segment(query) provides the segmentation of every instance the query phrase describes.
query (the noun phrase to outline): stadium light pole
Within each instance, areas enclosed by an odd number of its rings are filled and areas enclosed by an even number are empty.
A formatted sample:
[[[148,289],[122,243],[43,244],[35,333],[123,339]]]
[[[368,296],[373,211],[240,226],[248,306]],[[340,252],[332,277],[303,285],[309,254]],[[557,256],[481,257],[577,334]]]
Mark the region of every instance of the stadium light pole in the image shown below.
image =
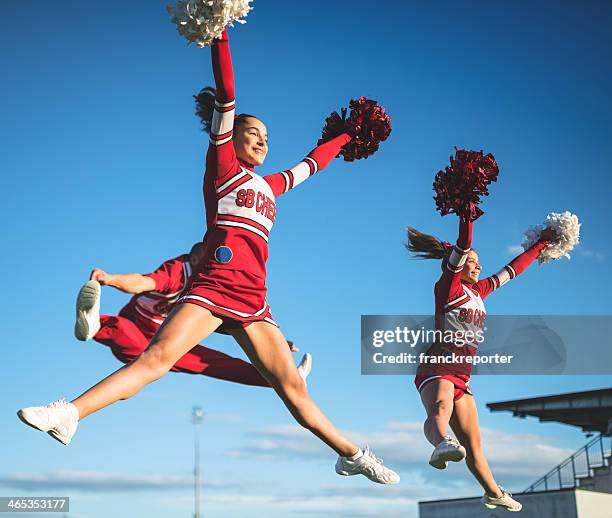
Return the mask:
[[[192,406],[192,422],[194,426],[194,518],[201,518],[200,511],[200,463],[199,446],[198,425],[202,423],[205,414],[201,406]]]

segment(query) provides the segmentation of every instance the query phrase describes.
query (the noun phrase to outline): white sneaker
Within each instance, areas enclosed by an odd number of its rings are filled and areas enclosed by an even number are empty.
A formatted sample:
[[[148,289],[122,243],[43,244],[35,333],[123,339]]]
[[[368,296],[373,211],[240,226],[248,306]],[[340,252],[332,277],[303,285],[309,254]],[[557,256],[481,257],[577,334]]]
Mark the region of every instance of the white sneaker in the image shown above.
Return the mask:
[[[287,340],[288,345],[291,352],[298,352],[300,351],[299,347],[297,347],[293,341],[289,340]]]
[[[430,465],[438,469],[446,469],[448,461],[458,462],[464,459],[466,455],[466,450],[456,439],[450,436],[446,436],[441,443],[438,444],[434,450],[429,461]]]
[[[306,384],[306,379],[310,373],[312,369],[312,355],[309,353],[305,353],[302,358],[297,368],[299,374]]]
[[[65,445],[69,444],[77,429],[79,417],[77,407],[72,404],[62,399],[42,407],[29,407],[21,409],[17,412],[19,419],[26,424],[34,428],[47,433],[52,437]]]
[[[349,476],[360,474],[365,476],[372,481],[382,484],[397,484],[400,480],[399,475],[390,469],[384,466],[382,459],[377,458],[370,450],[367,446],[361,456],[354,460],[347,457],[339,456],[335,466],[336,473],[340,475]]]
[[[76,305],[76,321],[74,331],[75,336],[78,340],[85,341],[93,338],[100,328],[100,304],[101,288],[99,283],[94,280],[90,280],[83,285],[78,294]]]
[[[499,506],[504,508],[508,511],[512,512],[516,512],[521,511],[522,507],[521,503],[513,499],[511,494],[499,486],[502,493],[502,497],[496,498],[491,497],[486,494],[481,499],[482,503],[489,509],[493,509]]]

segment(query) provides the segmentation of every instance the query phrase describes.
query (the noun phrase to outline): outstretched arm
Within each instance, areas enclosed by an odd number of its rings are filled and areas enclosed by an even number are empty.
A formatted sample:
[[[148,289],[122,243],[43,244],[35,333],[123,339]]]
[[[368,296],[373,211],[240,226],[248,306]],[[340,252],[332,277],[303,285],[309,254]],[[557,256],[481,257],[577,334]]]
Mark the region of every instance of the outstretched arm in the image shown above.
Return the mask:
[[[145,292],[154,291],[162,293],[172,293],[177,292],[183,288],[184,284],[184,280],[188,277],[185,264],[188,260],[188,256],[182,255],[164,262],[156,270],[151,273],[143,274],[132,273],[128,274],[109,274],[97,268],[92,271],[90,278],[92,280],[97,280],[100,284],[110,286],[130,294],[137,294]]]
[[[439,312],[446,312],[452,310],[456,306],[463,304],[468,296],[464,291],[461,285],[461,274],[471,247],[472,237],[472,221],[466,221],[460,218],[459,223],[459,236],[449,258],[446,262],[440,279],[436,285],[435,292],[436,310]]]
[[[156,289],[156,284],[154,278],[140,274],[109,274],[100,269],[96,268],[92,272],[90,276],[90,280],[96,280],[102,285],[110,286],[126,293],[133,294],[138,294],[148,291],[152,291]]]
[[[550,232],[544,231],[539,241],[520,255],[515,258],[507,265],[494,275],[481,280],[477,283],[479,292],[482,298],[484,298],[526,270],[537,258],[542,250],[552,242],[554,238],[554,232]]]
[[[206,163],[206,179],[214,181],[218,185],[224,181],[228,176],[241,169],[237,159],[232,141],[235,111],[234,78],[227,30],[224,30],[222,36],[212,44],[211,48],[213,72],[215,77],[216,95],[210,133],[210,143]]]
[[[318,171],[326,167],[338,154],[343,146],[352,139],[348,134],[344,133],[320,145],[311,151],[305,159],[290,169],[277,173],[264,176],[263,178],[271,187],[275,197],[277,197],[298,185],[313,175]]]

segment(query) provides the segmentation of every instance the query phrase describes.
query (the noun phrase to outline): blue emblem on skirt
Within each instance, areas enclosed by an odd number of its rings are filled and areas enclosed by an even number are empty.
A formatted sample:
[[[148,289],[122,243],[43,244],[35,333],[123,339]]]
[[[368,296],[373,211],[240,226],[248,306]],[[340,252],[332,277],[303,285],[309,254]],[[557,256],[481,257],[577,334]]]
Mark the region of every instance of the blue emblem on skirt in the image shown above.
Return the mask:
[[[230,247],[226,246],[219,246],[215,251],[214,255],[217,262],[225,264],[230,262],[233,256],[233,253]]]

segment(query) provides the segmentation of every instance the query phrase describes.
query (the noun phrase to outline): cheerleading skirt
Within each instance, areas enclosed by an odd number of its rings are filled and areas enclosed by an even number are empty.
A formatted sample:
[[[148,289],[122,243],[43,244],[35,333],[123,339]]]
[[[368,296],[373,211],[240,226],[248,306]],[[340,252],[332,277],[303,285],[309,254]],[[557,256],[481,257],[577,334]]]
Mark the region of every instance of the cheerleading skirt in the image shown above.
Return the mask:
[[[445,379],[451,381],[454,386],[454,395],[453,400],[456,401],[461,398],[465,394],[473,395],[469,387],[471,368],[471,363],[435,363],[431,364],[427,363],[421,363],[418,368],[414,380],[416,388],[419,393],[426,384],[436,379]],[[476,353],[476,349],[468,346],[458,348],[451,344],[433,344],[427,352],[427,356],[444,356],[453,353],[461,355],[472,356]]]
[[[256,321],[265,321],[278,327],[272,316],[270,308],[266,300],[266,292],[265,279],[248,272],[237,270],[208,268],[200,272],[194,272],[184,293],[176,304],[189,303],[198,305],[207,309],[224,321],[216,332],[229,335],[232,329],[244,328]]]
[[[454,391],[453,400],[456,401],[466,394],[474,396],[469,386],[469,378],[466,380],[461,377],[448,374],[442,374],[438,375],[432,374],[421,375],[417,374],[415,377],[414,382],[418,392],[420,393],[424,386],[431,381],[438,379],[445,379],[451,381],[454,386]]]

